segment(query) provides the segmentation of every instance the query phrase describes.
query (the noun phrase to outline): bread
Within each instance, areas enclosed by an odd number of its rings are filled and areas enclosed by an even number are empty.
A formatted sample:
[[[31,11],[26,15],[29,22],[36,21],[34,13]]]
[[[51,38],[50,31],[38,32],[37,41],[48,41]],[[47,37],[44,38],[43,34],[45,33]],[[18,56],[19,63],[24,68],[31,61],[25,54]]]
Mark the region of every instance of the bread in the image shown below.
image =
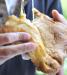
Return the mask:
[[[41,70],[42,72],[49,73],[57,73],[62,65],[63,65],[64,58],[63,57],[63,53],[61,56],[60,52],[62,51],[59,52],[58,50],[60,49],[56,47],[58,46],[56,46],[57,44],[55,40],[52,28],[54,27],[50,26],[55,23],[52,19],[43,14],[36,10],[34,10],[35,14],[35,15],[38,17],[34,19],[33,23],[24,17],[18,18],[15,16],[9,16],[5,24],[0,27],[0,33],[13,32],[27,32],[31,34],[32,38],[30,41],[35,42],[37,45],[38,46],[36,50],[32,52],[28,53],[30,58],[32,59],[30,60],[34,63],[38,70]],[[59,23],[58,21],[57,24]]]

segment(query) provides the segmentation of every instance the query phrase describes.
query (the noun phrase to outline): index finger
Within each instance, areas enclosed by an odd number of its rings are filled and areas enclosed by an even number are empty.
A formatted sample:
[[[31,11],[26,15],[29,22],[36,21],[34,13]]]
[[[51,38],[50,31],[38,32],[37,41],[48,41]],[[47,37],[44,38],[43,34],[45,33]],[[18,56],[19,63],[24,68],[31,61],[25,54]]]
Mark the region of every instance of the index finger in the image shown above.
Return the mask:
[[[13,33],[4,33],[2,34],[1,32],[0,37],[0,45],[10,44],[11,43],[19,41],[26,42],[30,40],[31,38],[30,34],[29,34],[25,32],[15,32]]]

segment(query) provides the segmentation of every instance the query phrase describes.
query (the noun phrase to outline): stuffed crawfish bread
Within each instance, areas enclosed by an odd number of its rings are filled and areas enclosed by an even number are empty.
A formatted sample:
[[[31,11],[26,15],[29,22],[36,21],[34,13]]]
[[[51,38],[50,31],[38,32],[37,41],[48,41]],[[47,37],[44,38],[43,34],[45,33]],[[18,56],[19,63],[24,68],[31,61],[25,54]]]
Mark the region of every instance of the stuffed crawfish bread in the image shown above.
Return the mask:
[[[6,22],[5,23],[5,24],[0,27],[0,33],[13,32],[26,32],[30,33],[30,34],[32,37],[33,38],[29,41],[35,42],[37,45],[37,49],[35,51],[28,53],[29,57],[30,57],[32,62],[34,63],[37,68],[38,69],[42,71],[42,72],[49,73],[57,73],[55,72],[59,71],[60,68],[63,64],[63,59],[64,61],[63,54],[61,55],[58,47],[57,46],[56,40],[52,30],[53,27],[51,26],[54,25],[55,27],[55,23],[57,25],[59,25],[57,24],[62,25],[61,23],[53,21],[52,19],[41,13],[37,10],[34,10],[34,13],[36,17],[32,23],[31,21],[27,19],[25,18],[27,17],[23,16],[19,18],[17,18],[17,17],[13,15],[8,17]]]

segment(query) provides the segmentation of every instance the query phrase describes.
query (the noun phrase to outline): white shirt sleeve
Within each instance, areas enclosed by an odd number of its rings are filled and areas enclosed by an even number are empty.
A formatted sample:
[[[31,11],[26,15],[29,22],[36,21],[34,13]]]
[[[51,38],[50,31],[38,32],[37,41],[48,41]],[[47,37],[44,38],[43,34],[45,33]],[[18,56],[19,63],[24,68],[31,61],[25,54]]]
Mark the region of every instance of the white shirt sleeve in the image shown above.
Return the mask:
[[[8,12],[8,14],[12,13],[14,9],[14,7],[16,4],[17,0],[5,0]]]

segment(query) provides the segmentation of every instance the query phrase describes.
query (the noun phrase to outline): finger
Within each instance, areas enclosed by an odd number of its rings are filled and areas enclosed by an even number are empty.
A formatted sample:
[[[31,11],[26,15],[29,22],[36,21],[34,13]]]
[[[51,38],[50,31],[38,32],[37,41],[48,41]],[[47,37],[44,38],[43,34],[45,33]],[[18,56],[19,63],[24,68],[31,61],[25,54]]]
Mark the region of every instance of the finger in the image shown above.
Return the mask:
[[[29,42],[31,43],[28,43],[16,45],[3,47],[0,47],[0,65],[7,61],[8,60],[18,55],[26,53],[32,51],[36,50],[36,46],[37,47],[34,43]]]
[[[5,46],[1,46],[0,49],[0,59],[4,57],[10,56],[11,54],[11,56],[14,55],[23,54],[27,52],[34,51],[36,48],[37,47],[35,43],[29,42],[30,43],[26,43],[15,45]]]
[[[30,34],[23,32],[16,32],[14,33],[6,33],[0,34],[0,45],[3,45],[11,43],[18,41],[23,41],[21,42],[29,41],[31,38]]]
[[[63,15],[60,14],[57,10],[53,10],[52,13],[53,19],[57,21],[61,22],[65,24],[67,24],[67,22],[65,18],[64,19]]]
[[[60,70],[56,75],[64,75],[64,71],[62,67]]]

